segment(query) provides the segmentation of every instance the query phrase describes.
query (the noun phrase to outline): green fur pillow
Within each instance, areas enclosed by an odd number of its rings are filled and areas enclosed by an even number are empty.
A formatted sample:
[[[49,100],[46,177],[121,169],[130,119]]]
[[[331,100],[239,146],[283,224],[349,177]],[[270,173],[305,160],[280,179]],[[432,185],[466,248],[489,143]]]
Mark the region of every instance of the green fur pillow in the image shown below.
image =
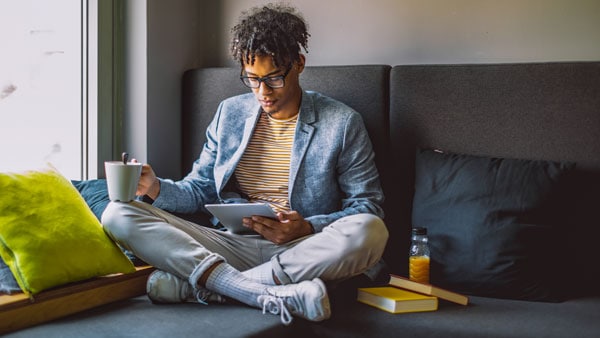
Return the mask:
[[[105,233],[100,223],[74,186],[60,174],[53,170],[33,171],[20,174],[10,173],[0,173],[0,255],[9,267],[22,290],[29,294],[34,294],[51,287],[113,273],[129,273],[135,270],[134,266],[118,247]]]

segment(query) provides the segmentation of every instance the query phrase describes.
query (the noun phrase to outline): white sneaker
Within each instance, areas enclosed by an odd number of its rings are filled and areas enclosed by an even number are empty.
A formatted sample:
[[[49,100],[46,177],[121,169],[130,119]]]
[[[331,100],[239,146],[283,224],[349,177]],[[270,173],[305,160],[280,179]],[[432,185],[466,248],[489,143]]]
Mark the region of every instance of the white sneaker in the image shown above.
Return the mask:
[[[277,315],[280,314],[282,323],[286,325],[290,324],[293,318],[291,314],[312,321],[321,321],[329,318],[331,314],[330,303],[325,285],[320,279],[316,278],[311,281],[305,281],[295,284],[273,286],[266,289],[266,294],[262,295],[257,298],[258,302],[263,305],[263,314],[267,312]]]
[[[153,303],[168,303],[197,302],[203,304],[210,302],[215,303],[225,303],[225,298],[204,288],[195,288],[187,281],[167,272],[159,270],[155,270],[148,278],[146,287],[148,296]]]

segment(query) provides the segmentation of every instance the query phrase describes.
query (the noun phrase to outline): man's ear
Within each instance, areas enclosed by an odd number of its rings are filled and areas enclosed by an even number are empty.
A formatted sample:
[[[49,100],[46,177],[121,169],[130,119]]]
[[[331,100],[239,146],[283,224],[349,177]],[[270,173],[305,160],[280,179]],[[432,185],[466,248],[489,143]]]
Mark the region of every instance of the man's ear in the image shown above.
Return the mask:
[[[299,58],[294,67],[296,68],[298,74],[302,73],[303,70],[305,66],[305,62],[306,60],[304,55],[303,54],[299,54]]]

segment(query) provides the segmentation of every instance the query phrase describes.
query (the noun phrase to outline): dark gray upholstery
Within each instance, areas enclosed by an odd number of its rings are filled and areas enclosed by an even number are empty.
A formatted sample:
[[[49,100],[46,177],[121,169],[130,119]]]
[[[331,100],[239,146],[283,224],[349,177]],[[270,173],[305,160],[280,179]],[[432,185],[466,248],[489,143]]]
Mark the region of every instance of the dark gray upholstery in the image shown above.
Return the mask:
[[[317,91],[341,101],[361,113],[370,137],[376,156],[376,163],[383,181],[391,181],[390,176],[389,137],[389,85],[391,65],[350,65],[348,66],[326,66],[306,67],[300,78],[303,90]],[[239,80],[240,68],[202,68],[187,71],[183,78],[183,88],[182,145],[182,177],[190,171],[193,162],[198,157],[205,139],[205,131],[213,116],[221,100],[234,95],[251,92]],[[386,191],[390,185],[384,184],[385,195],[392,195],[393,191]]]
[[[349,66],[307,67],[301,76],[301,85],[304,90],[317,91],[342,101],[362,114],[376,152],[379,167],[386,167],[383,163],[389,142],[387,128],[389,121],[389,76],[390,66],[382,65],[369,65],[367,66]],[[192,163],[198,156],[205,138],[204,132],[219,104],[224,98],[238,94],[247,93],[251,90],[244,87],[239,79],[240,68],[205,68],[187,71],[184,76],[183,115],[183,132],[182,167],[184,176],[190,169]],[[353,85],[339,85],[345,83]]]
[[[239,79],[240,71],[234,68],[202,68],[204,69],[191,70],[186,72],[183,77],[182,114],[182,175],[187,174],[191,170],[192,164],[198,157],[206,139],[205,135],[205,131],[218,107],[219,103],[224,99],[228,97],[248,92],[250,90],[244,86]]]
[[[585,277],[578,278],[577,284],[585,281],[590,287],[600,282],[595,276],[600,275],[600,265],[592,263],[600,257],[595,248],[600,234],[600,217],[596,214],[600,204],[600,84],[600,62],[580,62],[576,63],[555,63],[401,66],[394,67],[391,72],[390,87],[391,92],[390,115],[391,158],[395,160],[394,205],[401,211],[391,214],[394,235],[405,246],[409,237],[414,180],[414,159],[416,147],[435,148],[450,152],[487,156],[576,162],[578,170],[571,178],[572,220],[565,231],[565,254],[581,256],[581,262],[574,260],[572,269],[585,270]],[[557,266],[557,273],[566,272]],[[408,249],[402,247],[398,255]]]
[[[374,147],[379,168],[383,168],[386,164],[389,141],[388,125],[389,121],[389,74],[391,67],[383,65],[367,65],[365,66],[345,66],[307,67],[301,76],[301,84],[304,90],[317,91],[343,102],[361,113]]]
[[[91,337],[133,337],[146,338],[150,337],[265,338],[373,338],[386,337],[495,338],[513,337],[518,338],[597,338],[600,331],[599,308],[600,298],[584,298],[570,300],[560,304],[553,304],[475,297],[471,298],[471,304],[466,307],[441,301],[438,311],[433,312],[413,313],[393,315],[355,301],[350,292],[347,297],[334,299],[333,317],[327,321],[319,323],[296,320],[289,326],[283,326],[276,315],[263,315],[261,311],[237,304],[203,306],[195,304],[153,305],[144,296],[90,310],[83,313],[6,335],[13,338],[52,337],[70,338]]]
[[[600,337],[600,299],[597,286],[599,281],[590,277],[599,271],[597,241],[600,236],[600,221],[597,214],[600,205],[600,62],[475,65],[355,66],[309,67],[301,77],[303,89],[320,91],[352,106],[362,114],[374,144],[386,196],[386,220],[391,236],[385,256],[392,272],[406,274],[406,269],[414,178],[414,156],[416,146],[441,148],[447,151],[491,156],[570,161],[578,162],[578,169],[571,186],[576,196],[573,202],[573,218],[565,232],[565,247],[555,248],[589,264],[575,267],[556,266],[556,274],[572,273],[575,286],[565,285],[569,290],[578,291],[562,304],[471,297],[471,304],[465,307],[440,300],[439,311],[393,315],[356,302],[356,287],[374,285],[362,276],[330,289],[334,317],[320,324],[297,320],[289,327],[281,326],[278,318],[233,302],[226,305],[203,306],[195,304],[152,305],[144,296],[113,304],[9,335],[13,337],[79,337],[83,336],[174,337],[198,336],[215,337],[538,337]],[[204,131],[222,98],[249,91],[238,80],[239,69],[230,68],[190,70],[184,77],[183,118],[183,164],[186,172],[198,155],[204,141]],[[572,251],[573,247],[585,250]]]
[[[391,124],[392,146],[395,152],[401,147],[412,147],[416,145],[437,148],[452,152],[532,159],[557,160],[577,162],[579,167],[600,170],[600,96],[597,91],[600,86],[600,63],[557,63],[549,64],[455,65],[417,66],[396,66],[391,73]]]

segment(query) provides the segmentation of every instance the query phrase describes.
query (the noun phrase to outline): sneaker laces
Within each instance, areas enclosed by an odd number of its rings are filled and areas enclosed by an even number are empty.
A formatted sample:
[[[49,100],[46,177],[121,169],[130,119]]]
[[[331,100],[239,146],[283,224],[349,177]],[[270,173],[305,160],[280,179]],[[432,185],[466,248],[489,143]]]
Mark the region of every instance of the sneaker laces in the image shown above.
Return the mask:
[[[209,290],[205,288],[196,288],[196,290],[194,290],[194,296],[198,303],[205,305],[208,305],[208,302],[223,303],[225,302],[225,300],[221,295],[214,293]]]
[[[209,295],[201,289],[199,289],[195,291],[195,298],[199,304],[208,305],[208,301],[207,303],[208,297]]]
[[[264,314],[268,312],[274,315],[280,315],[281,322],[285,325],[289,325],[292,322],[293,318],[286,305],[283,299],[278,297],[272,296],[262,296],[263,307],[262,312]]]

